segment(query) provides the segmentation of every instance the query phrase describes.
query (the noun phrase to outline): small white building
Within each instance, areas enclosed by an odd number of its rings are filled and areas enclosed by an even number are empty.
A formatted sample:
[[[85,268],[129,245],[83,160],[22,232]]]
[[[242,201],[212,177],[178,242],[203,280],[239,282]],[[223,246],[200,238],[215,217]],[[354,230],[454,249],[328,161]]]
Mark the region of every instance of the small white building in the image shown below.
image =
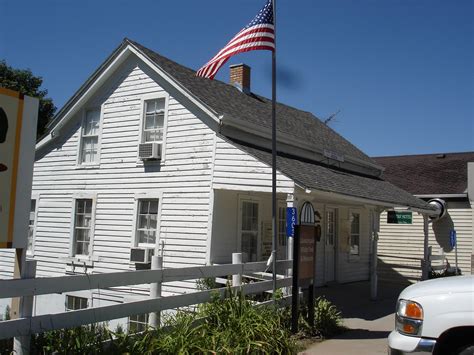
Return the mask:
[[[219,263],[230,263],[232,252],[243,252],[247,261],[266,260],[270,252],[271,238],[271,101],[250,92],[250,68],[241,64],[230,68],[235,82],[230,84],[196,77],[194,72],[126,38],[61,109],[50,126],[49,134],[38,143],[34,171],[28,256],[38,261],[37,277],[81,273],[102,273],[139,268],[142,264],[130,262],[131,251],[143,248],[164,253],[164,268],[170,268]],[[430,210],[425,202],[381,179],[382,167],[311,114],[279,103],[277,109],[278,152],[277,167],[279,258],[286,258],[285,214],[287,206],[301,207],[305,201],[313,202],[323,233],[317,245],[317,279],[319,284],[369,280],[373,238],[379,210],[401,205],[427,214]],[[36,314],[126,301],[129,297],[147,297],[148,287],[123,288],[110,290],[98,290],[37,298]],[[12,278],[13,264],[12,252],[1,250],[0,255],[0,278]],[[194,291],[194,282],[177,282],[165,285],[164,294]]]
[[[433,255],[444,255],[445,259],[450,266],[454,268],[456,261],[456,253],[450,242],[451,231],[456,231],[457,243],[458,265],[464,275],[472,274],[474,261],[474,152],[464,152],[460,153],[433,154],[379,157],[373,159],[385,168],[384,178],[425,201],[437,198],[446,201],[447,211],[446,216],[430,224],[429,231],[429,246]],[[381,215],[379,242],[379,279],[385,281],[406,284],[420,281],[422,272],[420,262],[423,258],[424,242],[423,217],[416,213],[407,212],[411,215],[410,223],[387,223],[387,211]]]

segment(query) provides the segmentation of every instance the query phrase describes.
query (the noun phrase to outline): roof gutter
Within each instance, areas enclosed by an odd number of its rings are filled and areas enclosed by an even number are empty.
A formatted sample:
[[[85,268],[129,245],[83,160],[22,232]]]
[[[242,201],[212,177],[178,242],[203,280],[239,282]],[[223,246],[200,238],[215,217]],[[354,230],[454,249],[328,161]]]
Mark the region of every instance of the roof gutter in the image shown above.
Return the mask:
[[[304,188],[306,193],[314,193],[315,195],[331,199],[340,199],[350,201],[355,203],[366,204],[382,207],[385,209],[390,208],[397,208],[399,207],[416,212],[424,214],[433,214],[434,209],[428,208],[423,208],[411,206],[407,206],[402,204],[386,201],[381,201],[359,197],[332,192],[317,190],[312,190],[308,188]]]

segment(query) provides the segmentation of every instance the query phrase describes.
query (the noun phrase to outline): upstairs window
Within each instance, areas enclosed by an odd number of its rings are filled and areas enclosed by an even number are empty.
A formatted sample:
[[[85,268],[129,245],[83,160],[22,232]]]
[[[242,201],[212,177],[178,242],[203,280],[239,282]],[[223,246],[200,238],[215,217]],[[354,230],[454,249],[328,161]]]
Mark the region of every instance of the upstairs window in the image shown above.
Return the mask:
[[[139,246],[154,246],[156,242],[157,230],[158,213],[159,199],[139,199],[138,204],[137,226],[136,235],[137,235],[136,240]]]
[[[162,143],[163,141],[163,137],[165,114],[165,98],[159,98],[145,101],[144,110],[143,137],[143,143],[153,142]]]
[[[90,243],[92,231],[92,211],[93,199],[78,199],[77,198],[75,208],[74,234],[73,251],[73,255],[78,256],[88,256],[90,253]]]
[[[85,114],[81,131],[81,141],[80,158],[79,160],[80,164],[93,164],[98,163],[98,150],[99,138],[100,116],[100,110],[88,110]]]

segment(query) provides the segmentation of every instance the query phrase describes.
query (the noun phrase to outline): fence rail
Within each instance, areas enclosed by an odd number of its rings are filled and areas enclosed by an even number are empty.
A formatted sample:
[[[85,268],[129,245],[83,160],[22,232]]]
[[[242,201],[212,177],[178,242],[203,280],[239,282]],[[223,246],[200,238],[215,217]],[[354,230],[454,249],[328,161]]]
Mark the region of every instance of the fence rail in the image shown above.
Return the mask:
[[[244,274],[266,271],[266,262],[244,263],[170,269],[131,271],[100,274],[7,280],[0,281],[0,298],[25,297],[82,290],[100,289],[113,287],[142,284],[160,284],[165,282],[189,280],[202,278],[235,275],[241,278]],[[119,304],[53,314],[48,314],[22,318],[0,322],[0,339],[24,336],[52,330],[68,328],[126,317],[132,315],[156,312],[208,302],[213,294],[217,292],[223,297],[227,289],[222,289],[209,290],[165,297],[147,299]],[[272,289],[272,281],[262,281],[238,286],[231,286],[232,291],[241,289],[245,294],[253,294],[267,291]],[[291,276],[277,280],[277,288],[291,286]],[[291,260],[277,261],[277,270],[286,270],[291,267]]]

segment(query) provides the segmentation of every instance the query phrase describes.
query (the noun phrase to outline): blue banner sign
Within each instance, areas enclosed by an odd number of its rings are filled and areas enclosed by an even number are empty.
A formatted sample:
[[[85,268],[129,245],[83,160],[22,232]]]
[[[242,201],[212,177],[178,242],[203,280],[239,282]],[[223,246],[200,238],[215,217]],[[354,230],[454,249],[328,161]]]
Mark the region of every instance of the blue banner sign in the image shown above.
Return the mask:
[[[287,207],[286,210],[286,233],[287,237],[294,237],[295,233],[295,226],[297,223],[297,209],[294,207]]]
[[[450,244],[453,249],[455,247],[457,242],[456,237],[456,229],[455,231],[454,229],[450,231]]]

